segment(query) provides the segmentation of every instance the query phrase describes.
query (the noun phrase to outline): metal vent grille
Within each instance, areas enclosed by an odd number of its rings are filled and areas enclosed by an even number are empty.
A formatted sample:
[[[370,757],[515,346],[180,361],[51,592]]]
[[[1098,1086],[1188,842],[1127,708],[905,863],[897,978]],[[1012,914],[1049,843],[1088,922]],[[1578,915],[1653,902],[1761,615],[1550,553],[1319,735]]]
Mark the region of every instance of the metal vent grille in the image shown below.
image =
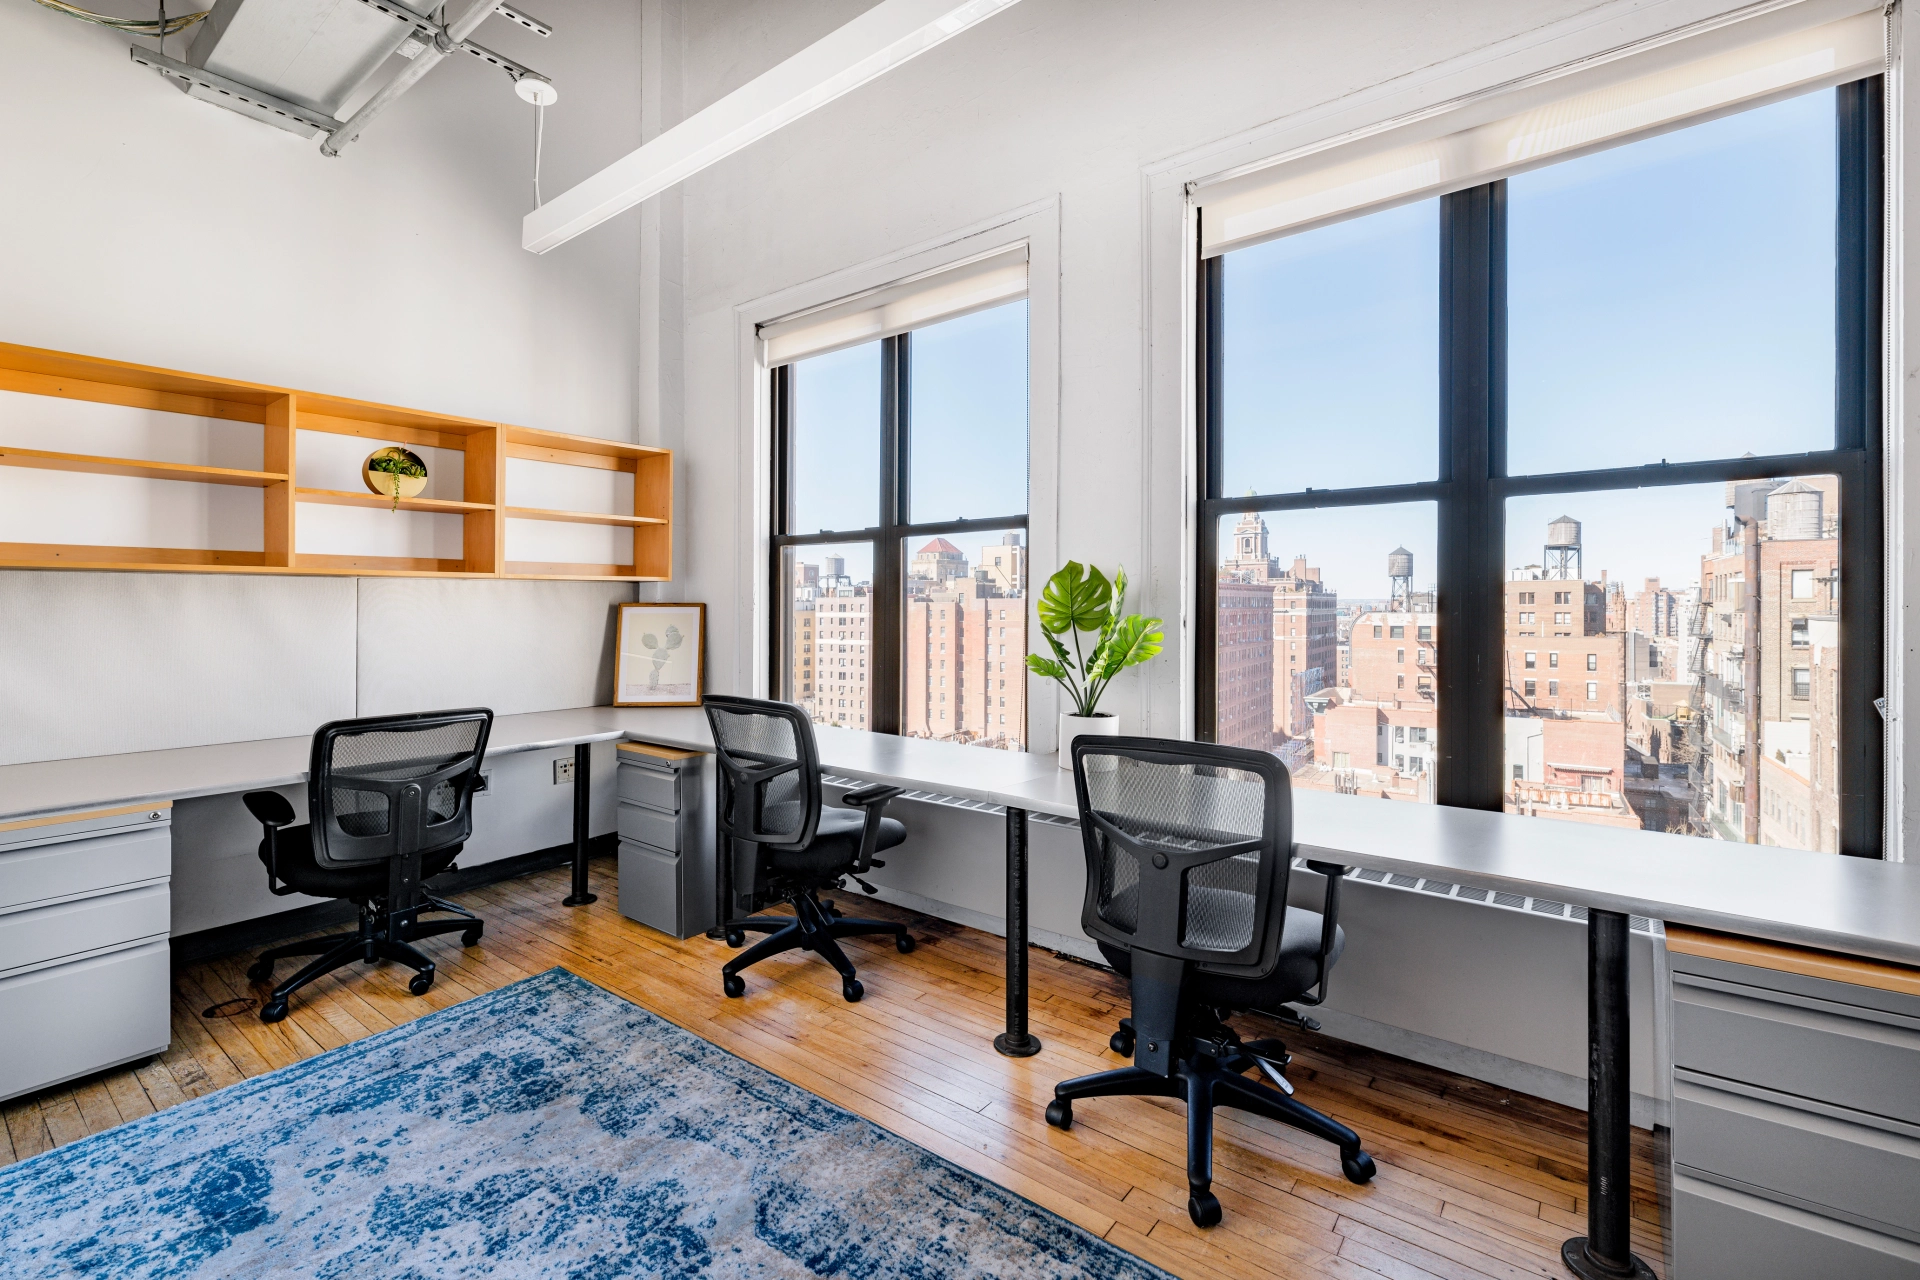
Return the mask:
[[[1492,897],[1496,905],[1517,909],[1525,909],[1527,899],[1523,896],[1503,891],[1496,891]]]
[[[1395,873],[1389,876],[1389,883],[1397,887],[1406,888],[1415,888],[1419,883],[1419,878],[1402,874]]]
[[[1426,892],[1445,895],[1453,892],[1456,886],[1450,883],[1427,880],[1422,882],[1421,889]]]
[[[1538,913],[1559,916],[1564,915],[1566,908],[1566,904],[1549,900],[1533,899],[1532,910]]]

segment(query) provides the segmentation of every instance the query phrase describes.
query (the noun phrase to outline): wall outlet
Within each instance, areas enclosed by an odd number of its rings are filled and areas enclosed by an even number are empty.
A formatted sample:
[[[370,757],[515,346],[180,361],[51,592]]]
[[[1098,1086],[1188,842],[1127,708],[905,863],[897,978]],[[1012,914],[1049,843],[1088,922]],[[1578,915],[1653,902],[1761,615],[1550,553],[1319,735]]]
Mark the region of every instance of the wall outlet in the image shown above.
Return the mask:
[[[491,794],[491,773],[483,770],[480,775],[481,786],[475,793],[475,799],[486,797]]]
[[[553,780],[555,785],[569,785],[573,783],[575,776],[575,761],[572,757],[556,758],[553,762]]]

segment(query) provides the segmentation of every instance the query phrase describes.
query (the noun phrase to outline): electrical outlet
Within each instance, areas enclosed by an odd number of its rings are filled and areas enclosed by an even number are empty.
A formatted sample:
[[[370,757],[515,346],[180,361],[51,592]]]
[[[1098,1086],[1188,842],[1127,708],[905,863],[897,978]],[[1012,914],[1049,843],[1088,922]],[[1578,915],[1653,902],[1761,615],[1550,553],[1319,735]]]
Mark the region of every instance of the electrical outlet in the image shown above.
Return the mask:
[[[491,772],[483,771],[480,775],[481,786],[475,792],[475,799],[486,797],[491,794]]]
[[[574,781],[575,773],[575,761],[572,757],[556,758],[553,762],[553,780],[555,785],[570,785]]]

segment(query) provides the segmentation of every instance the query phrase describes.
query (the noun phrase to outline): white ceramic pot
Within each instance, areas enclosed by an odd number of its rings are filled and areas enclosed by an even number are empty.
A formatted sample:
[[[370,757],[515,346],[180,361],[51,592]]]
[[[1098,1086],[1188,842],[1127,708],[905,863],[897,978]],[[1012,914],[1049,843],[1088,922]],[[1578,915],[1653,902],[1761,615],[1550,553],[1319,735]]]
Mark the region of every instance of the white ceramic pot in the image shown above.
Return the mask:
[[[1073,768],[1072,749],[1074,739],[1081,736],[1118,736],[1120,732],[1119,717],[1109,714],[1099,714],[1085,717],[1062,712],[1059,717],[1058,738],[1059,745],[1058,762],[1060,768],[1069,770]]]

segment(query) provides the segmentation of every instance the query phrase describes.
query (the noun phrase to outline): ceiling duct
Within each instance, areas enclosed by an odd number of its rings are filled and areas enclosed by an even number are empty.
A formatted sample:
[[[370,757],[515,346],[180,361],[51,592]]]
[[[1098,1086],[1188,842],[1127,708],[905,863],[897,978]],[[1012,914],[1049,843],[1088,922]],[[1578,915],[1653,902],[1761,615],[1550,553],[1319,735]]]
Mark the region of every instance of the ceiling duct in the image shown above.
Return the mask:
[[[552,34],[549,25],[507,4],[477,0],[453,22],[441,27],[428,0],[217,0],[190,43],[184,62],[138,44],[129,49],[132,60],[168,78],[190,96],[305,137],[321,137],[323,154],[335,155],[413,84],[451,53],[474,57],[506,73],[528,101],[548,103],[556,97],[549,78],[467,39],[486,17],[496,14],[543,37]],[[395,54],[410,61],[346,121],[339,112]]]

